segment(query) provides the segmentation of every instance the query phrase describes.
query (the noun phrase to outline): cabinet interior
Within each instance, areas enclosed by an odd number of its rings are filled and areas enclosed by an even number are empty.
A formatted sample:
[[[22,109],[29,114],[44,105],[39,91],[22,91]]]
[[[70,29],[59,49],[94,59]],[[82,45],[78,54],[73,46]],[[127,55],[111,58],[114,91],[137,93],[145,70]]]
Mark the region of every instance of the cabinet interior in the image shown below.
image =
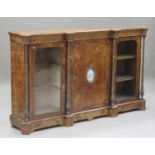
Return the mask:
[[[127,41],[120,41],[117,46],[117,56],[116,77],[116,100],[121,100],[129,98],[134,96],[135,94],[135,87],[136,69],[136,46],[137,46],[135,41],[134,40],[131,40]]]
[[[120,41],[117,46],[117,55],[135,55],[136,53],[136,41],[132,40],[128,40],[130,41]]]
[[[131,97],[134,96],[135,92],[135,87],[134,89],[135,85],[134,86],[135,82],[134,80],[130,80],[128,81],[124,81],[116,84],[116,99],[119,100],[126,99]]]
[[[121,60],[117,61],[117,76],[124,76],[129,75],[134,76],[135,74],[135,62],[136,64],[135,59],[130,59],[128,60]]]
[[[59,48],[57,47],[53,47],[55,48],[41,48],[36,51],[35,56],[35,114],[41,114],[55,112],[59,112],[60,110],[60,97],[61,89],[60,91],[61,83],[61,64],[60,60],[61,56],[61,52]]]

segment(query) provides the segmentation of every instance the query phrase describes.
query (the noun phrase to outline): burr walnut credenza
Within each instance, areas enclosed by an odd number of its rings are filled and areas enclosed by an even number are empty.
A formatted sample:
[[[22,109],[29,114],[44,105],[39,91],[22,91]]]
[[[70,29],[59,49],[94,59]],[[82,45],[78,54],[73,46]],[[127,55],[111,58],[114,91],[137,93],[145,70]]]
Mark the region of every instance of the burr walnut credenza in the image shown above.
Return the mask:
[[[125,28],[123,29],[100,29],[92,30],[86,29],[72,30],[28,31],[19,31],[9,32],[11,43],[11,64],[12,98],[12,113],[10,117],[12,126],[19,128],[23,134],[28,134],[38,129],[59,125],[68,126],[72,126],[76,121],[85,120],[90,120],[97,117],[106,116],[115,117],[119,113],[134,110],[144,110],[145,106],[143,82],[144,78],[143,74],[144,64],[144,45],[147,28]]]

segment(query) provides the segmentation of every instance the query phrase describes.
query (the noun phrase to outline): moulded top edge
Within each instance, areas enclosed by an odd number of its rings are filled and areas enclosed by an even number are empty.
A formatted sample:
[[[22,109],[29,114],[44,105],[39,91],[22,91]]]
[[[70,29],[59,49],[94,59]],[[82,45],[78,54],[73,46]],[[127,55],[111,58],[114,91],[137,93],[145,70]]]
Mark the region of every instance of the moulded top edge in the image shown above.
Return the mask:
[[[24,30],[10,31],[9,34],[20,36],[24,36],[26,37],[31,36],[46,35],[52,35],[67,34],[85,33],[92,32],[108,32],[106,31],[113,32],[126,31],[147,30],[147,28],[145,27],[126,27],[122,28],[99,28],[89,29],[91,28],[83,29],[59,29],[43,30]]]

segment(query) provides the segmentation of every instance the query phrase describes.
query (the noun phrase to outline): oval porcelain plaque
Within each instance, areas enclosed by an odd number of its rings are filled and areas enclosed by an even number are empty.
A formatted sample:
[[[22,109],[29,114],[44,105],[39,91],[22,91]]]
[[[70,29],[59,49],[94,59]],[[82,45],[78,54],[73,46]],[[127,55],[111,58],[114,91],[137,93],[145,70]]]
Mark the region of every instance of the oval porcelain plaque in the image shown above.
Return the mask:
[[[95,72],[93,67],[89,67],[87,70],[86,77],[88,83],[92,83],[94,80],[95,76]]]

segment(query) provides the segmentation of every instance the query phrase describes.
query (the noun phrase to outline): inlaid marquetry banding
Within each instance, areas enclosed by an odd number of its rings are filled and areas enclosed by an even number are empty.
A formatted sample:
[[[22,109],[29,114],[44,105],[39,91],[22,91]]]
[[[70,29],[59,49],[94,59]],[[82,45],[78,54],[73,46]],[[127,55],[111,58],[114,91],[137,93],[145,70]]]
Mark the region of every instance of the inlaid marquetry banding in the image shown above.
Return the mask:
[[[144,58],[145,44],[145,36],[142,36],[141,39],[141,48],[142,52],[141,57],[141,69],[140,82],[140,99],[143,99],[144,93]]]
[[[117,40],[115,39],[113,39],[113,43],[112,54],[112,77],[111,92],[111,106],[115,106],[115,102],[116,94],[115,95],[116,89],[115,83],[116,77],[116,73],[117,59],[116,61],[117,53]]]
[[[29,119],[29,108],[28,95],[28,91],[29,93],[28,88],[28,46],[26,45],[24,45],[24,50],[25,64],[25,97],[24,102],[25,106],[24,111],[24,117],[25,121],[28,121]]]

